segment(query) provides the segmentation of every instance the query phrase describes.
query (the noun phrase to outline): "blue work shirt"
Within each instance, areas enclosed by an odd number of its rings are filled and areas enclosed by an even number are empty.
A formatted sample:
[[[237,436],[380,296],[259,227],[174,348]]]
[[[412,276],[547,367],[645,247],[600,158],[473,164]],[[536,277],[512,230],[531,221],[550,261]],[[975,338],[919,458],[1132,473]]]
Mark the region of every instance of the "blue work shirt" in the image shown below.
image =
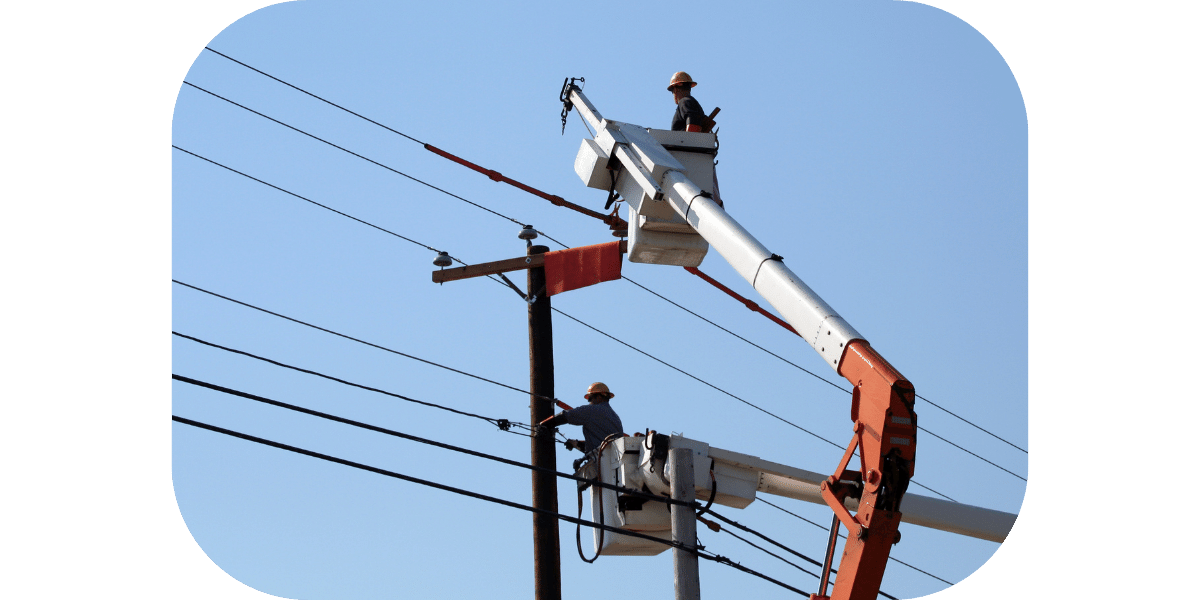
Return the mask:
[[[599,446],[608,435],[623,433],[623,428],[620,418],[607,402],[591,403],[564,412],[568,424],[582,426],[585,440],[584,452],[589,452]]]

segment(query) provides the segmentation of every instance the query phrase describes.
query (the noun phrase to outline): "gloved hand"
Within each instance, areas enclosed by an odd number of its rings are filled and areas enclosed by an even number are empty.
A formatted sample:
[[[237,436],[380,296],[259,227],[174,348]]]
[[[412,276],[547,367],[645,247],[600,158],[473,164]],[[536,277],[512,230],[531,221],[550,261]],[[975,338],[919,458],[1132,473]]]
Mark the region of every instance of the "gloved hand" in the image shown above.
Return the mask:
[[[556,428],[543,424],[538,424],[533,430],[533,434],[535,438],[549,437],[553,438],[556,432]]]
[[[572,440],[570,439],[566,441],[565,446],[568,451],[573,450],[578,450],[582,452],[584,448],[584,441],[580,440]]]

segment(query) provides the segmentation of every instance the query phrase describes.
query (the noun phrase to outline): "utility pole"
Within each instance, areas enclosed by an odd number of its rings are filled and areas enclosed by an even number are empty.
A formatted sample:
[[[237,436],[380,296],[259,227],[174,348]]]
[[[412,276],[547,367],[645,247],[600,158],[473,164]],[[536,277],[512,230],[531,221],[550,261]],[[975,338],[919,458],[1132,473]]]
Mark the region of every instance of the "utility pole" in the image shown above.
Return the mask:
[[[529,267],[527,281],[530,372],[530,425],[536,430],[538,423],[554,415],[554,405],[550,398],[554,398],[553,355],[553,343],[550,299],[546,292],[545,267]],[[561,600],[561,581],[558,519],[552,515],[558,513],[557,490],[557,477],[551,472],[536,471],[532,472],[532,505],[551,514],[533,512],[533,533],[535,588],[535,600]],[[544,468],[556,470],[556,448],[553,436],[531,436],[531,465]],[[529,258],[549,251],[546,246],[538,245],[527,248]]]
[[[432,273],[432,282],[441,283],[522,270],[527,270],[527,289],[530,369],[530,425],[536,433],[538,424],[553,415],[556,404],[569,407],[554,400],[553,345],[550,295],[620,278],[620,254],[626,252],[626,242],[622,241],[565,250],[550,255],[559,258],[552,274],[556,279],[552,286],[547,283],[546,267],[548,247],[531,243],[538,235],[531,225],[525,225],[518,237],[527,243],[527,256],[447,269],[454,261],[447,253],[441,251],[433,263],[441,269]],[[556,468],[556,445],[554,437],[533,435],[531,439],[531,465],[548,470],[532,472],[532,506],[542,512],[533,513],[535,600],[561,600],[561,581]],[[515,285],[505,277],[505,282],[520,294]]]
[[[695,484],[693,452],[690,448],[677,448],[673,447],[669,450],[668,457],[671,475],[670,480],[671,495],[674,500],[691,503],[695,500]],[[698,565],[698,556],[693,552],[675,547],[673,551],[673,557],[675,588],[675,600],[700,600],[700,591]],[[673,541],[695,548],[697,544],[696,529],[696,513],[688,506],[673,504],[671,508],[671,528]]]

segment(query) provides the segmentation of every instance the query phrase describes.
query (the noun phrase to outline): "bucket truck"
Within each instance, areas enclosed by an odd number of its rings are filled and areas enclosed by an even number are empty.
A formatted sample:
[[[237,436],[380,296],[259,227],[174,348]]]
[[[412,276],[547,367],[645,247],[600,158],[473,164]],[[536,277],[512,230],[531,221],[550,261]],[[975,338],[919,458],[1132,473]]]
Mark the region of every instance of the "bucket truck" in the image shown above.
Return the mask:
[[[767,249],[712,199],[716,134],[657,130],[604,118],[571,78],[562,88],[564,127],[567,112],[574,108],[596,132],[594,139],[584,139],[573,165],[586,186],[619,194],[628,202],[628,257],[631,262],[696,267],[712,246],[802,336],[824,360],[853,386],[850,410],[853,431],[843,457],[830,476],[805,483],[807,497],[818,496],[835,513],[822,581],[814,600],[864,600],[877,595],[892,545],[898,542],[903,501],[915,467],[916,434],[915,388],[854,329],[784,264],[783,259]],[[793,480],[743,462],[748,467],[717,493],[728,501],[750,503],[754,491],[773,486],[787,488]],[[825,595],[838,525],[848,528],[847,540],[831,595]],[[649,518],[654,508],[641,516],[628,509],[608,516],[628,522]],[[625,441],[606,460],[624,464]],[[638,478],[631,466],[628,484],[654,482],[654,477]],[[859,455],[858,468],[850,468],[855,450]],[[702,477],[697,478],[697,497],[702,497]],[[602,501],[593,508],[606,510]],[[642,552],[626,546],[627,553]],[[680,438],[671,443],[689,444]]]

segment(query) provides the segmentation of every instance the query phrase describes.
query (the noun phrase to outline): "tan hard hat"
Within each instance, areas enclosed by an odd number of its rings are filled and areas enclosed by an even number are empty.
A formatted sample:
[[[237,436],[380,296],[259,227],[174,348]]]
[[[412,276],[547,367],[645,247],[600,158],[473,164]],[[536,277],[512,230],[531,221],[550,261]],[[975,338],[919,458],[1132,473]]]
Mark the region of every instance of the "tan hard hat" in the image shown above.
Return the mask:
[[[585,399],[589,399],[590,396],[595,393],[600,393],[606,395],[606,397],[610,399],[615,396],[604,383],[597,382],[590,385],[584,397]]]
[[[670,92],[674,86],[678,84],[690,84],[688,88],[698,85],[691,77],[688,73],[681,71],[674,73],[667,88]]]

